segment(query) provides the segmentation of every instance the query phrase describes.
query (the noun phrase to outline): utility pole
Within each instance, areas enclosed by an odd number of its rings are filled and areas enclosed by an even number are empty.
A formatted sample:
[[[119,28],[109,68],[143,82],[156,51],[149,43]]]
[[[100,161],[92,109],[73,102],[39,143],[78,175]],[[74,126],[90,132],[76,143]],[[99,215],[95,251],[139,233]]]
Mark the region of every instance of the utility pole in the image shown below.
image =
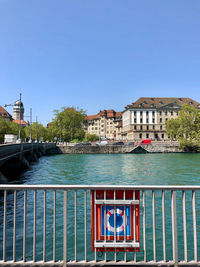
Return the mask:
[[[38,129],[37,116],[36,117],[36,139],[38,143]]]
[[[30,141],[32,144],[32,108],[30,108]]]

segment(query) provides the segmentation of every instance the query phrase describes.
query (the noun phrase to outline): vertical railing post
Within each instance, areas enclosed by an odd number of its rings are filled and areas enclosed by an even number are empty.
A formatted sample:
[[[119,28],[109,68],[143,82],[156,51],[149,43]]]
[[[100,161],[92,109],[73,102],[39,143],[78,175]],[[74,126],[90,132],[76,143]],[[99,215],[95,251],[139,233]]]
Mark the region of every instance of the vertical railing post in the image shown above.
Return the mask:
[[[146,213],[145,208],[145,192],[144,190],[142,191],[143,197],[143,244],[144,258],[144,262],[146,262],[146,216],[145,211]]]
[[[63,225],[64,229],[63,230],[64,233],[63,244],[64,242],[63,247],[63,266],[66,267],[67,259],[67,190],[64,190],[64,217],[63,215],[64,219]]]
[[[13,226],[13,262],[17,261],[16,260],[16,215],[17,199],[17,192],[15,189],[14,194],[14,211]]]
[[[174,266],[178,266],[178,251],[177,234],[177,220],[176,203],[176,191],[173,190],[171,196],[171,200],[172,216],[172,232],[173,248],[173,256]]]
[[[195,192],[193,189],[192,194],[192,199],[193,215],[193,231],[194,247],[194,260],[196,263],[198,259],[197,252],[197,232],[196,217],[196,201]]]
[[[6,231],[7,227],[7,192],[5,189],[4,194],[4,217],[3,232],[3,260],[5,263],[6,259],[6,240],[7,242],[6,238],[7,240],[6,236],[7,230]]]

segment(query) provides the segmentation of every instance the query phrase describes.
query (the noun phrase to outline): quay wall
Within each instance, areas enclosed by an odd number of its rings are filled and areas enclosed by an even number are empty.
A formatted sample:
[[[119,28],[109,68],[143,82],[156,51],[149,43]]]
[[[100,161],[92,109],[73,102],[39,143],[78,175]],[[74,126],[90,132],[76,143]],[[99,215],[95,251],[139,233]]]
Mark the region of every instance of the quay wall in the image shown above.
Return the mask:
[[[113,154],[134,153],[177,153],[184,152],[178,145],[178,143],[172,143],[168,142],[166,143],[162,142],[162,143],[157,142],[157,143],[146,145],[141,146],[141,145],[134,146],[122,145],[116,145],[98,146],[94,145],[90,146],[77,146],[59,145],[58,147],[60,151],[60,153],[67,154]]]

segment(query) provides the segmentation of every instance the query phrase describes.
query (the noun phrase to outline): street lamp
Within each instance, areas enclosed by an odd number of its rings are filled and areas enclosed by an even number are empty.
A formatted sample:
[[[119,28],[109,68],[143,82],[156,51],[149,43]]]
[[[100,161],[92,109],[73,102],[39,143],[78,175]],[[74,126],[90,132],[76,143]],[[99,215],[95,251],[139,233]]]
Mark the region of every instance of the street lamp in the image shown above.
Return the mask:
[[[32,108],[30,108],[30,115],[28,116],[23,116],[25,117],[29,117],[30,119],[30,138],[29,143],[32,143]]]
[[[21,99],[21,94],[20,92],[19,106],[19,137],[18,142],[21,143],[21,102],[22,104]],[[5,107],[11,106],[15,106],[15,104],[5,104]]]

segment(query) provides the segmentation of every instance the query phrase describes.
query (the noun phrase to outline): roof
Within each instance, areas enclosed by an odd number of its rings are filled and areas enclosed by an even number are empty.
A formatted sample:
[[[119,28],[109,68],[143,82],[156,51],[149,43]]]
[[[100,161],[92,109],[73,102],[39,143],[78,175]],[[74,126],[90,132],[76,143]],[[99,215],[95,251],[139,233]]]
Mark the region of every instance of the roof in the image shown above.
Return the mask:
[[[12,118],[12,117],[1,105],[0,107],[0,117],[8,118]]]
[[[93,120],[98,119],[104,116],[108,118],[117,118],[122,116],[122,113],[120,112],[115,112],[115,110],[100,110],[100,112],[98,114],[94,115],[89,115],[84,118],[87,120]]]
[[[141,97],[135,102],[125,107],[126,109],[133,108],[158,108],[166,105],[172,103],[176,103],[181,106],[184,104],[188,104],[193,106],[197,108],[200,107],[200,103],[190,98],[186,98],[180,97],[182,98],[168,97]]]
[[[21,125],[27,126],[26,125],[28,124],[23,120],[21,120]],[[13,120],[13,122],[19,124],[19,120]]]
[[[86,120],[90,120],[99,119],[100,117],[100,115],[96,114],[98,115],[89,115],[85,117]]]

